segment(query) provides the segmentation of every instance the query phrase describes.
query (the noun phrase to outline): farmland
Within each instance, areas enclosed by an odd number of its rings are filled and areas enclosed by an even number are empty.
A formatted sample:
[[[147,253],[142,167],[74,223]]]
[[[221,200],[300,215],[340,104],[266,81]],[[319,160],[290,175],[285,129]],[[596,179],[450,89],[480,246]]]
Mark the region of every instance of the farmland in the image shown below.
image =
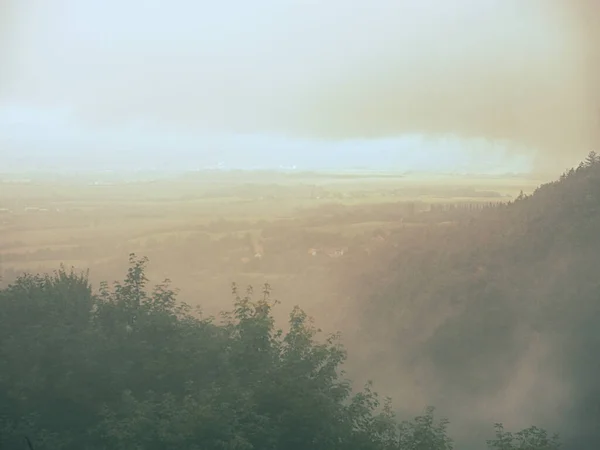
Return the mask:
[[[509,201],[522,191],[529,193],[539,184],[539,180],[516,177],[478,177],[358,172],[340,173],[220,172],[193,172],[169,177],[114,177],[102,175],[35,177],[4,177],[0,189],[0,267],[4,283],[10,282],[22,271],[46,272],[62,264],[80,269],[89,268],[91,281],[112,280],[122,274],[130,253],[148,256],[152,262],[148,274],[153,283],[169,277],[188,303],[202,303],[209,314],[219,310],[231,283],[261,285],[267,281],[273,286],[275,295],[284,299],[286,304],[300,304],[309,311],[336,311],[353,292],[348,274],[369,270],[375,254],[380,255],[415,227],[453,225],[457,216],[463,217],[493,203]]]

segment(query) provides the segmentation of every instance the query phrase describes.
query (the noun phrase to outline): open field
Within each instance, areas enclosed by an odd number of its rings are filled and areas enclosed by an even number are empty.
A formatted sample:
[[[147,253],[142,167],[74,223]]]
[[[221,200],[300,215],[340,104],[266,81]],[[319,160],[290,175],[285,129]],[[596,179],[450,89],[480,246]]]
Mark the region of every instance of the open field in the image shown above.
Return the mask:
[[[414,227],[454,224],[455,214],[475,214],[478,209],[491,203],[509,201],[521,191],[532,192],[541,181],[519,177],[466,177],[357,173],[336,174],[330,173],[285,174],[277,173],[214,173],[210,172],[153,180],[111,180],[87,178],[5,179],[0,188],[0,264],[5,284],[22,271],[45,271],[57,268],[60,264],[89,269],[93,282],[123,277],[129,252],[150,257],[149,275],[154,283],[168,277],[181,289],[183,298],[192,303],[201,303],[216,312],[226,302],[230,282],[259,285],[267,281],[275,288],[274,294],[288,305],[300,304],[309,311],[316,307],[325,312],[341,305],[349,293],[347,288],[347,268],[368,270],[370,255],[391,245],[389,235],[403,233]]]

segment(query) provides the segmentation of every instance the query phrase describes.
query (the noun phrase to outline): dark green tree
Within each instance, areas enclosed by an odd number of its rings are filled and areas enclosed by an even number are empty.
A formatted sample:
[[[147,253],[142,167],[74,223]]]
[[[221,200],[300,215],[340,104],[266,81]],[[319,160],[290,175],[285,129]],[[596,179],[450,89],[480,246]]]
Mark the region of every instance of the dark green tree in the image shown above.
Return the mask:
[[[196,314],[192,308],[178,301],[167,280],[151,289],[145,274],[147,259],[131,255],[129,269],[124,281],[102,285],[94,295],[86,275],[61,269],[51,275],[24,275],[0,292],[0,448],[27,448],[26,436],[36,450],[129,450],[222,449],[301,450],[452,450],[452,442],[447,435],[447,421],[435,422],[432,407],[413,421],[398,423],[388,398],[382,402],[370,383],[355,393],[342,370],[346,355],[337,334],[323,336],[301,309],[293,308],[286,331],[277,328],[271,311],[275,304],[268,284],[256,295],[250,287],[243,295],[233,285],[233,309],[223,314],[220,321]],[[521,450],[554,450],[544,431],[532,428],[514,436]]]
[[[560,450],[561,444],[558,435],[549,436],[546,430],[533,426],[522,430],[514,434],[505,430],[503,424],[495,424],[496,438],[488,441],[488,448],[491,450]]]
[[[587,167],[593,166],[595,164],[600,162],[600,155],[599,155],[594,151],[590,151],[587,156],[583,164]]]

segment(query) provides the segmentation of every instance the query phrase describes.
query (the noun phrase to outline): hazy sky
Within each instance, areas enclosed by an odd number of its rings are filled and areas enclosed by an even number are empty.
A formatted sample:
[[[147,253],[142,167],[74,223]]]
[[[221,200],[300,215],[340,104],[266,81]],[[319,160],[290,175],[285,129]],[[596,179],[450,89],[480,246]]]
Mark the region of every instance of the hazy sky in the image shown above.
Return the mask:
[[[211,164],[223,160],[231,165],[306,164],[314,166],[389,164],[407,168],[423,168],[434,158],[431,168],[528,170],[534,158],[560,166],[580,159],[600,138],[600,121],[597,84],[598,66],[594,26],[600,7],[594,0],[227,0],[219,2],[183,0],[0,0],[0,163],[37,162],[122,165],[144,160],[149,165],[161,165],[180,157],[179,166]],[[446,135],[475,139],[464,143]]]

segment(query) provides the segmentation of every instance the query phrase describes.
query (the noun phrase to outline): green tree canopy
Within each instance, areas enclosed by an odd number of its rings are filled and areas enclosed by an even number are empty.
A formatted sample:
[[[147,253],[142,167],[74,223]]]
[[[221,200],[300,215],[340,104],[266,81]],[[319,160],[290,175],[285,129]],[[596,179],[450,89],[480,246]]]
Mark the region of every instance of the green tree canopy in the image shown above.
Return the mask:
[[[446,432],[447,421],[435,422],[432,408],[410,422],[397,422],[389,400],[382,401],[369,383],[360,391],[354,393],[341,368],[347,355],[336,334],[322,337],[302,309],[293,308],[286,333],[277,328],[271,313],[274,304],[267,284],[258,296],[249,288],[243,294],[233,285],[233,309],[223,314],[220,321],[202,316],[178,300],[168,281],[150,289],[145,274],[147,260],[131,255],[129,271],[123,281],[104,285],[94,294],[87,277],[62,268],[51,275],[25,275],[0,292],[0,448],[27,448],[26,437],[36,450],[86,449],[99,450],[231,449],[290,450],[320,449],[401,450],[450,450],[454,447]],[[508,441],[504,435],[489,444],[495,449],[549,450],[544,436],[535,430],[516,435],[512,447],[498,447]],[[528,448],[518,443],[528,438]]]

